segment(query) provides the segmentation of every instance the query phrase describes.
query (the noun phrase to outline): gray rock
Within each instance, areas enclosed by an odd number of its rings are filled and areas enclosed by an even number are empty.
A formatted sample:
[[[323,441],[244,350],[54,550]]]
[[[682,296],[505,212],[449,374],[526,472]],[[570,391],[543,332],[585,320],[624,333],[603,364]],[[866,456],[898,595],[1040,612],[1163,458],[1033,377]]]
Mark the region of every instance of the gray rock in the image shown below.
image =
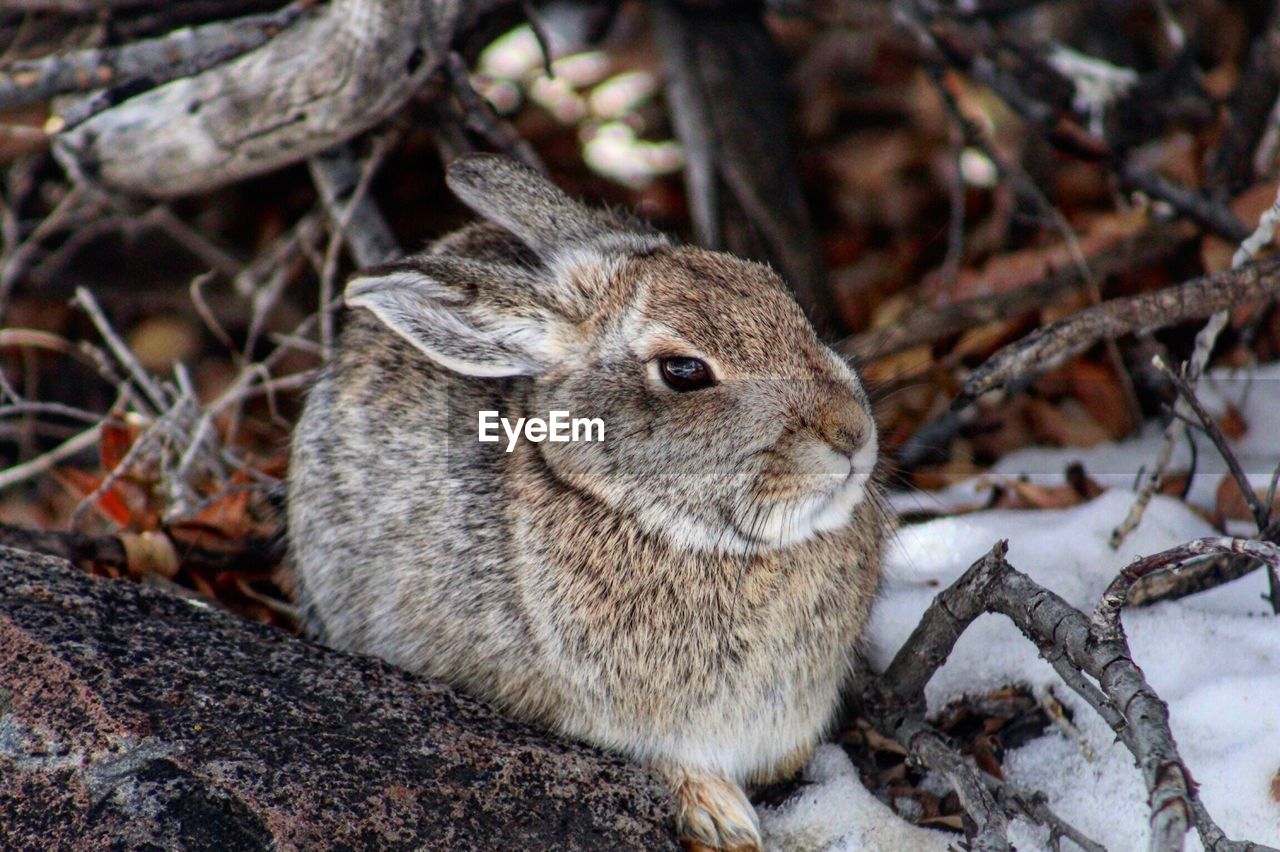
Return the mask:
[[[515,722],[443,685],[417,678],[375,660],[333,651],[154,589],[84,576],[60,560],[0,547],[0,849],[215,849],[221,852],[263,849],[676,849],[667,797],[655,779],[638,766]]]

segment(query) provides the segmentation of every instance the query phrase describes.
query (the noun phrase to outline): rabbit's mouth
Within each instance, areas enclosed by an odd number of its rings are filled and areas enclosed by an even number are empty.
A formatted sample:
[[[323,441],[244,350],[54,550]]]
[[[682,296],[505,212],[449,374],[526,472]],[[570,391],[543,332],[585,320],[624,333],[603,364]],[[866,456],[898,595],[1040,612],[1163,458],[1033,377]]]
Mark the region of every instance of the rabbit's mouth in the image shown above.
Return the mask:
[[[856,509],[866,497],[876,458],[877,448],[873,440],[859,450],[849,462],[847,472],[812,474],[803,477],[805,487],[771,488],[760,494],[764,499],[754,507],[750,518],[735,520],[734,527],[739,536],[754,547],[784,548],[801,544],[824,532],[831,532],[847,526],[852,520]],[[815,475],[823,487],[814,489]]]

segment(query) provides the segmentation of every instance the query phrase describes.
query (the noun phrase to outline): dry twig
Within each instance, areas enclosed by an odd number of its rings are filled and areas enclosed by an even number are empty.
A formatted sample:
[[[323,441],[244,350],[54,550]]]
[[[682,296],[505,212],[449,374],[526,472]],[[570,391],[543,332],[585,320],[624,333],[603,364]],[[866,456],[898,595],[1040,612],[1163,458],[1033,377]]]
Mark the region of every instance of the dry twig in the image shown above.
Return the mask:
[[[1254,264],[1197,278],[1177,286],[1133,297],[1110,300],[1046,327],[999,351],[969,376],[953,407],[965,407],[983,394],[1000,389],[1016,378],[1037,374],[1054,367],[1083,352],[1104,337],[1157,329],[1204,317],[1238,304],[1273,298],[1280,289],[1280,258],[1268,258]]]
[[[1195,543],[1151,557],[1125,571],[1104,597],[1099,609],[1105,614],[1093,620],[1012,567],[1005,559],[1007,544],[1001,541],[953,584],[939,594],[865,701],[874,723],[903,742],[916,732],[914,718],[924,706],[924,686],[945,662],[962,632],[982,613],[998,613],[1007,617],[1039,648],[1050,649],[1079,674],[1066,682],[1109,723],[1137,761],[1150,795],[1151,850],[1181,850],[1186,831],[1194,826],[1207,849],[1222,851],[1266,848],[1229,840],[1204,809],[1170,732],[1166,706],[1149,686],[1132,657],[1122,631],[1110,629],[1112,614],[1118,611],[1131,580],[1152,571],[1169,569],[1190,550],[1230,549],[1280,564],[1280,548],[1260,543],[1227,539]],[[978,825],[994,825],[979,802],[979,814],[973,816]],[[1096,683],[1083,690],[1078,685],[1084,676]]]

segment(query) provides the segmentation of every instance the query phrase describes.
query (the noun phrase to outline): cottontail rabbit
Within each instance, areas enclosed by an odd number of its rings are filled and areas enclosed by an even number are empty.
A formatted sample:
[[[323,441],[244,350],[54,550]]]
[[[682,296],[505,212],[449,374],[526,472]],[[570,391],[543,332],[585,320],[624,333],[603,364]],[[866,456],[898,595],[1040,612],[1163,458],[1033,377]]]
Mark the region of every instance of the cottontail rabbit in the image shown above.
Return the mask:
[[[873,475],[878,443],[866,396],[857,376],[821,342],[777,275],[762,265],[668,241],[612,215],[584,208],[532,171],[504,157],[479,155],[455,161],[447,174],[451,190],[488,221],[448,236],[425,253],[357,275],[345,289],[350,310],[335,358],[311,392],[293,444],[288,507],[293,553],[309,628],[324,640],[451,683],[526,719],[647,763],[667,778],[677,799],[678,829],[685,841],[718,849],[759,849],[759,822],[741,784],[767,781],[798,769],[833,719],[877,583],[886,521]],[[493,410],[511,422],[557,410],[603,421],[604,441],[551,441],[479,442],[478,413]]]

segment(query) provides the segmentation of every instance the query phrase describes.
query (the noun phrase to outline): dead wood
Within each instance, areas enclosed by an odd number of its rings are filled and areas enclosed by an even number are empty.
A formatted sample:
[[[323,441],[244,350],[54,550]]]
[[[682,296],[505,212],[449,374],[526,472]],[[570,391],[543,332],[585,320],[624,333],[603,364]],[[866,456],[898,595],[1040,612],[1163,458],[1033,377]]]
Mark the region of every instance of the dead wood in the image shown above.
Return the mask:
[[[107,88],[106,92],[88,102],[106,109],[128,96],[177,78],[193,75],[255,49],[294,23],[315,5],[316,0],[301,0],[277,12],[178,30],[165,36],[114,47],[88,49],[12,63],[0,75],[0,109],[43,101],[56,95]],[[75,111],[87,118],[91,113],[80,107]],[[64,116],[63,123],[69,125],[79,122]]]
[[[1187,565],[1176,571],[1150,574],[1136,582],[1128,594],[1128,606],[1146,606],[1168,600],[1174,600],[1214,588],[1243,577],[1259,569],[1264,563],[1249,556],[1227,554],[1213,556]],[[1270,522],[1257,536],[1259,540],[1280,544],[1280,520]]]
[[[924,687],[945,662],[962,632],[982,613],[997,613],[1008,617],[1064,677],[1065,682],[1104,718],[1135,757],[1149,793],[1152,850],[1181,850],[1186,832],[1194,826],[1207,850],[1266,849],[1260,845],[1229,840],[1204,809],[1189,771],[1180,756],[1169,727],[1167,707],[1149,685],[1133,659],[1117,617],[1126,592],[1137,578],[1158,570],[1174,569],[1189,556],[1224,551],[1243,553],[1280,565],[1280,548],[1270,544],[1225,538],[1198,541],[1140,561],[1124,571],[1108,590],[1092,619],[1011,566],[1005,559],[1007,544],[1001,541],[936,598],[865,701],[873,723],[905,744],[920,735],[917,716],[924,709]],[[972,816],[979,827],[995,828],[986,803],[979,800]]]
[[[477,0],[465,4],[411,0],[335,0],[316,13],[305,17],[259,48],[194,76],[178,79],[128,99],[57,135],[54,150],[71,174],[89,178],[114,190],[151,197],[171,197],[202,191],[302,160],[355,136],[395,112],[445,62],[452,40],[505,0]]]
[[[1280,289],[1280,257],[1272,257],[1238,268],[1196,278],[1177,286],[1133,297],[1110,300],[1046,327],[999,351],[969,376],[953,407],[965,407],[984,394],[1004,387],[1015,378],[1038,374],[1061,364],[1103,339],[1141,331],[1151,331],[1191,320],[1201,319],[1236,305],[1273,298]]]

